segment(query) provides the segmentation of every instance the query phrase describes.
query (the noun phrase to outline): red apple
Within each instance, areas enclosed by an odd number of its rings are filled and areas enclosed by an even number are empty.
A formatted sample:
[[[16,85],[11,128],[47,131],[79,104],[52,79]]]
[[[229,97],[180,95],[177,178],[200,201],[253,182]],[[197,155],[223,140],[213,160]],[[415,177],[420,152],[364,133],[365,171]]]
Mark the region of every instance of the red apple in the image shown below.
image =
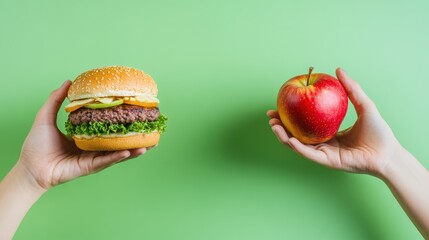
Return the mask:
[[[348,97],[341,83],[335,78],[327,74],[320,73],[312,74],[313,67],[310,67],[308,74],[296,76],[285,82],[278,93],[277,104],[279,114],[282,122],[288,132],[303,143],[308,144],[315,144],[325,142],[333,138],[339,130],[340,125],[344,118],[348,107]]]

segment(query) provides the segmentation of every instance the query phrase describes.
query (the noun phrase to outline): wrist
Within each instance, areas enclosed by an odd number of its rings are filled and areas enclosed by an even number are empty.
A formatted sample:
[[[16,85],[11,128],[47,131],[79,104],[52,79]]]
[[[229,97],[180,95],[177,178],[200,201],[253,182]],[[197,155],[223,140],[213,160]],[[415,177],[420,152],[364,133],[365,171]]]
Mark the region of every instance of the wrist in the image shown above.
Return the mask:
[[[379,169],[378,175],[382,180],[388,183],[406,176],[407,175],[413,175],[419,173],[422,169],[420,163],[405,149],[399,144],[395,150],[390,159],[388,159],[384,165]]]
[[[26,166],[21,163],[21,161],[18,161],[7,176],[17,189],[21,190],[26,193],[34,197],[34,198],[38,198],[44,193],[48,190],[43,188],[42,188],[36,180],[32,173],[28,170]]]

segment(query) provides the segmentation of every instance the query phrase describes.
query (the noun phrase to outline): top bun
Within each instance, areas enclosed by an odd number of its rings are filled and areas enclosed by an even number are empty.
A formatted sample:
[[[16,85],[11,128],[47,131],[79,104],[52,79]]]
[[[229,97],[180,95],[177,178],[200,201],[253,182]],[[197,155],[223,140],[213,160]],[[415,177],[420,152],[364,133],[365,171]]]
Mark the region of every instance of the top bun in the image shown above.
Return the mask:
[[[73,82],[68,91],[68,97],[70,101],[89,98],[116,96],[129,96],[148,95],[157,96],[158,92],[156,84],[152,78],[147,74],[140,70],[129,67],[121,66],[110,66],[108,67],[98,68],[87,71],[79,75]]]

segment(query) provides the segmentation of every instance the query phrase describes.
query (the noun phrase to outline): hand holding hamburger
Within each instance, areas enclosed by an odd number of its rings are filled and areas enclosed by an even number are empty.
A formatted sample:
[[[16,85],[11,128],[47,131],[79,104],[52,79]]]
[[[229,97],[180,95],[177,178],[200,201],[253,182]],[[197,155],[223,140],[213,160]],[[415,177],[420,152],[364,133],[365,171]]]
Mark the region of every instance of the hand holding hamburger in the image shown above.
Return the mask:
[[[113,66],[94,69],[84,72],[74,80],[68,91],[68,98],[71,102],[64,108],[70,114],[66,123],[66,131],[74,140],[78,148],[89,151],[111,151],[149,147],[156,145],[159,141],[161,135],[166,129],[165,123],[167,119],[164,115],[160,114],[157,96],[158,92],[156,84],[149,75],[140,70],[122,66]]]

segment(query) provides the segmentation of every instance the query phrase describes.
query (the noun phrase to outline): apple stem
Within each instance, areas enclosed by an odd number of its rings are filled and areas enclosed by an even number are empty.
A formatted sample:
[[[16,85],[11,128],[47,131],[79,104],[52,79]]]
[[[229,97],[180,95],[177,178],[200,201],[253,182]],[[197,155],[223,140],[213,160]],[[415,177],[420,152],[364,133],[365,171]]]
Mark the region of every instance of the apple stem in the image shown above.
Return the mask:
[[[309,71],[307,79],[306,86],[310,85],[309,84],[309,81],[311,74],[313,70],[313,67],[309,67]]]

